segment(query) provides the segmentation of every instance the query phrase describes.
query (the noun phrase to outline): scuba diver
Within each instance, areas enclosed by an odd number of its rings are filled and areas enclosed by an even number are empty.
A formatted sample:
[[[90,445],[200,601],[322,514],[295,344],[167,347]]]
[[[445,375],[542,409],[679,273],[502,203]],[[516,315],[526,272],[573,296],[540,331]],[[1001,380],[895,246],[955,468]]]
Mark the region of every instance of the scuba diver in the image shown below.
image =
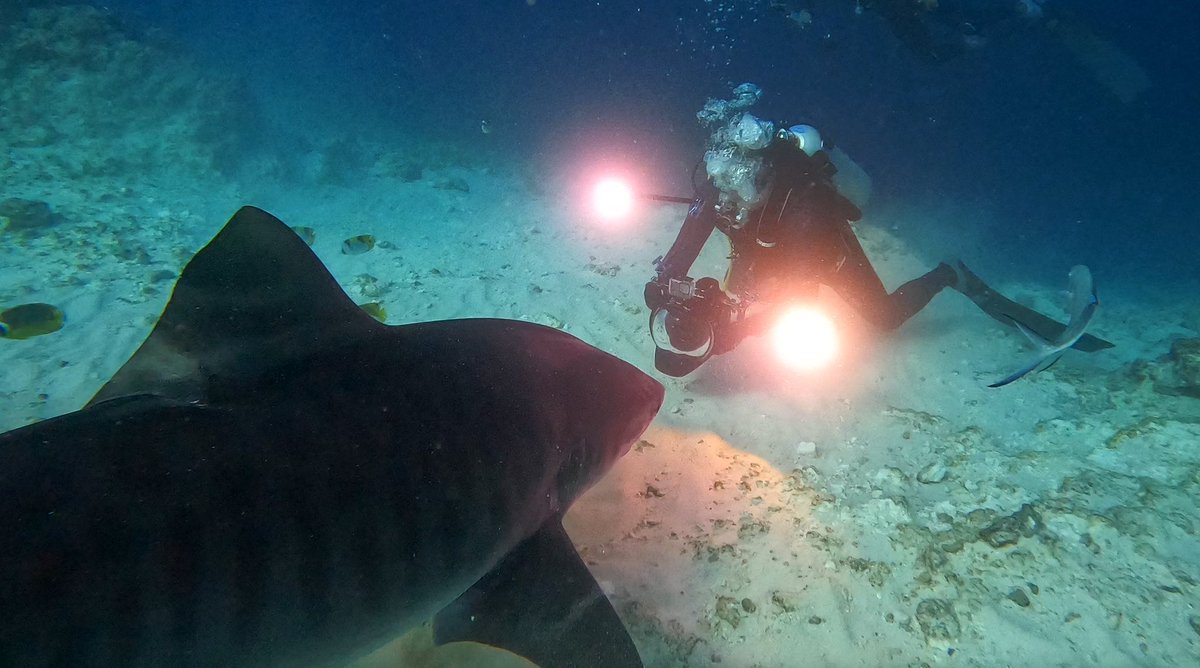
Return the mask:
[[[1061,335],[1066,326],[997,294],[961,263],[944,263],[888,293],[850,226],[863,215],[857,206],[839,192],[832,178],[837,171],[817,132],[812,126],[798,125],[776,131],[773,125],[746,112],[762,95],[754,84],[741,84],[731,100],[709,100],[697,116],[702,123],[714,128],[703,162],[708,178],[699,186],[676,239],[667,253],[655,260],[655,276],[645,285],[644,298],[651,311],[650,328],[656,347],[655,364],[660,372],[677,377],[689,374],[711,357],[733,350],[745,337],[763,333],[776,319],[779,309],[790,302],[814,298],[820,285],[831,287],[867,321],[883,331],[894,330],[922,309],[947,286],[961,292],[1005,325],[1018,325],[1049,340]],[[730,240],[730,263],[724,286],[714,277],[694,279],[687,274],[714,229],[720,230]],[[1085,333],[1073,346],[1090,352],[1112,345]]]

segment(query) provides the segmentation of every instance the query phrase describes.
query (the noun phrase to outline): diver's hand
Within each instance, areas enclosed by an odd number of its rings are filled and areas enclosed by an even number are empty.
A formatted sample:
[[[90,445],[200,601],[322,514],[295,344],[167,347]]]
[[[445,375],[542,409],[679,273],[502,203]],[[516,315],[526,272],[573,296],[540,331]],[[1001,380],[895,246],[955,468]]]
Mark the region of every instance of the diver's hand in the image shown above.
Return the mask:
[[[651,280],[646,285],[644,291],[644,299],[648,308],[653,311],[667,304],[669,300],[668,288],[665,284],[657,280]]]

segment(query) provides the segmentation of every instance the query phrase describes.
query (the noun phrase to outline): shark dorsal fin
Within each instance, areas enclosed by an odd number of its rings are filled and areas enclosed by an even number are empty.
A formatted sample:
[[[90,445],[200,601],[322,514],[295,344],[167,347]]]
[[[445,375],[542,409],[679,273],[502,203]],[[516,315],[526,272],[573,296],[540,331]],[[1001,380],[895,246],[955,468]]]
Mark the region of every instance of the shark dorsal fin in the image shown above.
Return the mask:
[[[285,354],[298,349],[311,349],[352,329],[383,327],[360,310],[348,297],[314,253],[292,230],[272,215],[254,207],[243,207],[185,267],[155,328],[135,353],[88,404],[136,393],[152,393],[183,401],[205,401],[207,380],[249,360]]]

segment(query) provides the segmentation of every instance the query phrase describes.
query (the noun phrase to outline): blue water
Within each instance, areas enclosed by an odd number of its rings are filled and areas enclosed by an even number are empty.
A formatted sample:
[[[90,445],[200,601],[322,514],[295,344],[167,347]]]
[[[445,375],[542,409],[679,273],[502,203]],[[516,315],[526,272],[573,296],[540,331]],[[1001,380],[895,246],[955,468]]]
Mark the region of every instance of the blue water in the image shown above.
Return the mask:
[[[474,138],[482,118],[498,130],[487,146],[509,160],[543,168],[578,144],[603,142],[606,151],[641,164],[650,188],[686,194],[687,175],[704,137],[691,116],[707,97],[723,95],[729,83],[753,80],[768,92],[758,115],[817,125],[868,169],[883,200],[933,202],[962,209],[963,224],[983,208],[1003,223],[989,233],[993,257],[971,259],[1037,278],[1057,277],[1065,263],[1089,261],[1108,282],[1153,284],[1196,276],[1199,209],[1191,192],[1200,166],[1194,75],[1200,60],[1191,33],[1199,11],[1185,3],[1052,1],[1045,5],[1091,31],[1138,62],[1153,87],[1125,104],[1091,76],[1044,23],[1011,18],[1008,1],[942,1],[939,12],[1008,18],[982,26],[986,44],[934,63],[907,50],[881,18],[870,10],[856,15],[853,2],[811,2],[814,23],[804,31],[766,1],[708,2],[702,0],[561,2],[234,2],[230,0],[114,0],[100,5],[186,40],[200,57],[246,76],[265,115],[283,126],[310,118],[375,136],[417,131],[427,136]],[[932,223],[934,237],[955,234]]]

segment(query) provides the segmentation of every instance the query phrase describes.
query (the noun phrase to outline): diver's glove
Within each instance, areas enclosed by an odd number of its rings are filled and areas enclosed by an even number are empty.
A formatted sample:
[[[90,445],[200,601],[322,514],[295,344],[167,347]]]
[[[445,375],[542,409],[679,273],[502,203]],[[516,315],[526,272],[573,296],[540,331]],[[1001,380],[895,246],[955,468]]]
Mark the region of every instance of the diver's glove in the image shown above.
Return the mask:
[[[657,278],[650,281],[645,285],[644,294],[644,300],[648,308],[653,311],[666,305],[670,301],[667,284],[660,279]]]

